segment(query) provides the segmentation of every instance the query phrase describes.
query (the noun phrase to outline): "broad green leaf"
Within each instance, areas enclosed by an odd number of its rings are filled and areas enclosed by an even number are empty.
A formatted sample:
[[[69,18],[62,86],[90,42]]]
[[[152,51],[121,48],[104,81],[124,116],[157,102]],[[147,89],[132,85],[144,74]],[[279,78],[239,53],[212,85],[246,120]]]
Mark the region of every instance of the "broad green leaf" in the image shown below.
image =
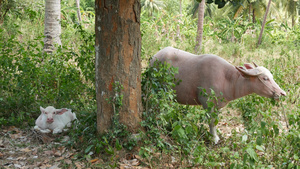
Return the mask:
[[[246,151],[250,157],[256,161],[258,160],[256,152],[254,151],[255,150],[250,147],[246,149]]]

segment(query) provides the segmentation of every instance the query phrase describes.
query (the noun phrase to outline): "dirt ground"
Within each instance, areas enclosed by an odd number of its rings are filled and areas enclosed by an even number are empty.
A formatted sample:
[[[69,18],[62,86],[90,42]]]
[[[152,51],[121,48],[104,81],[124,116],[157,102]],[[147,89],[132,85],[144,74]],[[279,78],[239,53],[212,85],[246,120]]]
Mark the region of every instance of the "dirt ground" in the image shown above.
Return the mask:
[[[0,137],[0,168],[20,168],[24,169],[29,168],[48,168],[53,169],[65,164],[73,164],[80,168],[84,168],[84,163],[80,162],[73,162],[77,159],[73,157],[75,156],[76,150],[68,149],[58,142],[53,141],[55,138],[50,137],[46,135],[39,135],[33,130],[21,130],[13,126],[9,127],[1,128]],[[68,139],[68,137],[64,137],[64,139]]]
[[[44,169],[73,168],[112,168],[106,164],[98,157],[88,156],[84,159],[78,157],[79,152],[78,150],[65,147],[62,143],[69,140],[69,138],[66,133],[60,135],[42,134],[32,129],[20,129],[13,126],[5,127],[0,128],[0,168],[10,168],[33,169],[38,168]],[[244,129],[241,115],[237,111],[231,110],[227,113],[228,109],[222,111],[220,120],[217,126],[218,131],[224,140],[231,136],[233,129],[238,133],[243,133]],[[134,154],[127,154],[123,157],[119,156],[116,162],[116,167],[121,169],[126,168],[142,169],[151,168],[144,159]],[[174,163],[172,167],[173,160],[167,161],[168,165],[167,168],[173,168],[175,165]]]
[[[64,146],[61,142],[68,141],[69,137],[61,135],[55,136],[51,134],[44,134],[38,133],[32,129],[20,129],[13,126],[8,127],[4,127],[0,128],[0,168],[35,169],[51,169],[68,168],[72,169],[75,168],[79,169],[84,168],[111,168],[107,163],[107,165],[99,158],[92,158],[88,155],[86,159],[82,159],[77,158],[79,152],[75,149],[70,149]],[[126,168],[141,169],[149,168],[145,165],[141,166],[141,162],[143,159],[137,155],[130,154],[129,156],[122,158],[117,158],[120,160],[116,162],[117,168],[124,169]]]

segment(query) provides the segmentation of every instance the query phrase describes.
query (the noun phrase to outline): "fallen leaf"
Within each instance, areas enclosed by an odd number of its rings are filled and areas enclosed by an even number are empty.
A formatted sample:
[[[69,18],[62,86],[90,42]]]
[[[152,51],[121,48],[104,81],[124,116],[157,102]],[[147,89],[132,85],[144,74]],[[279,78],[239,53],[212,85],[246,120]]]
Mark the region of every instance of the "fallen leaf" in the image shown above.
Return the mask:
[[[58,157],[60,158],[56,158],[55,161],[59,161],[64,160],[64,157]]]
[[[137,166],[141,163],[136,159],[132,159],[134,160],[129,160],[130,165],[135,166]]]
[[[259,152],[256,154],[260,156],[264,155],[264,152]]]
[[[72,161],[68,159],[65,159],[64,161],[65,163],[70,165],[71,163],[72,165]]]
[[[75,162],[75,166],[76,164],[77,169],[82,169],[83,168],[80,162]]]
[[[92,163],[94,163],[100,159],[94,159],[89,161]]]
[[[54,154],[54,156],[59,157],[61,157],[62,153],[60,151],[56,151]]]
[[[141,161],[144,159],[142,157],[138,155],[134,155],[135,158]]]
[[[55,152],[48,150],[50,151],[44,151],[44,154],[47,155],[53,155],[54,153]]]
[[[20,133],[16,134],[10,134],[9,136],[13,139],[17,139],[22,137],[22,134]]]
[[[24,148],[19,151],[23,152],[31,152],[32,150],[28,148]]]
[[[4,153],[3,155],[0,151],[0,159],[4,157]]]

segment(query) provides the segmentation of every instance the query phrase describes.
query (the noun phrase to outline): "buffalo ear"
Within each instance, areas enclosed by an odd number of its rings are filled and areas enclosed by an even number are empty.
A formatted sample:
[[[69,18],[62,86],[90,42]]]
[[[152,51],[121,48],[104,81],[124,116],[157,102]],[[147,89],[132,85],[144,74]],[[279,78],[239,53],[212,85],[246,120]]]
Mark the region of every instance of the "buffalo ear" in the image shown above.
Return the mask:
[[[244,65],[246,69],[254,69],[254,68],[251,64],[247,63],[244,64]]]
[[[261,72],[256,69],[246,69],[243,67],[237,67],[236,65],[236,69],[240,72],[243,77],[253,76],[251,77],[256,76],[257,76],[261,74],[263,72]]]
[[[246,70],[245,68],[240,66],[238,68],[237,66],[235,67],[243,77],[244,77],[248,76],[244,73]]]

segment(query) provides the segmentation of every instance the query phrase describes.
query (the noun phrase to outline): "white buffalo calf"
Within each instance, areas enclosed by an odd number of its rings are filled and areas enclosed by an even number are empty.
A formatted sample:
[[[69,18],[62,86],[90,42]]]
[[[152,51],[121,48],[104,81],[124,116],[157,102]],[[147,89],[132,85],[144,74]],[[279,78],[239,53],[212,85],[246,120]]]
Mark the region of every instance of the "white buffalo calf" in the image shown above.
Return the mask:
[[[52,106],[48,106],[47,108],[40,107],[41,113],[41,114],[36,121],[36,126],[33,128],[42,132],[43,133],[49,133],[53,130],[53,134],[60,133],[62,132],[65,126],[70,127],[71,125],[71,121],[75,120],[76,118],[76,114],[71,112],[71,109],[61,108],[63,109],[56,109]]]

